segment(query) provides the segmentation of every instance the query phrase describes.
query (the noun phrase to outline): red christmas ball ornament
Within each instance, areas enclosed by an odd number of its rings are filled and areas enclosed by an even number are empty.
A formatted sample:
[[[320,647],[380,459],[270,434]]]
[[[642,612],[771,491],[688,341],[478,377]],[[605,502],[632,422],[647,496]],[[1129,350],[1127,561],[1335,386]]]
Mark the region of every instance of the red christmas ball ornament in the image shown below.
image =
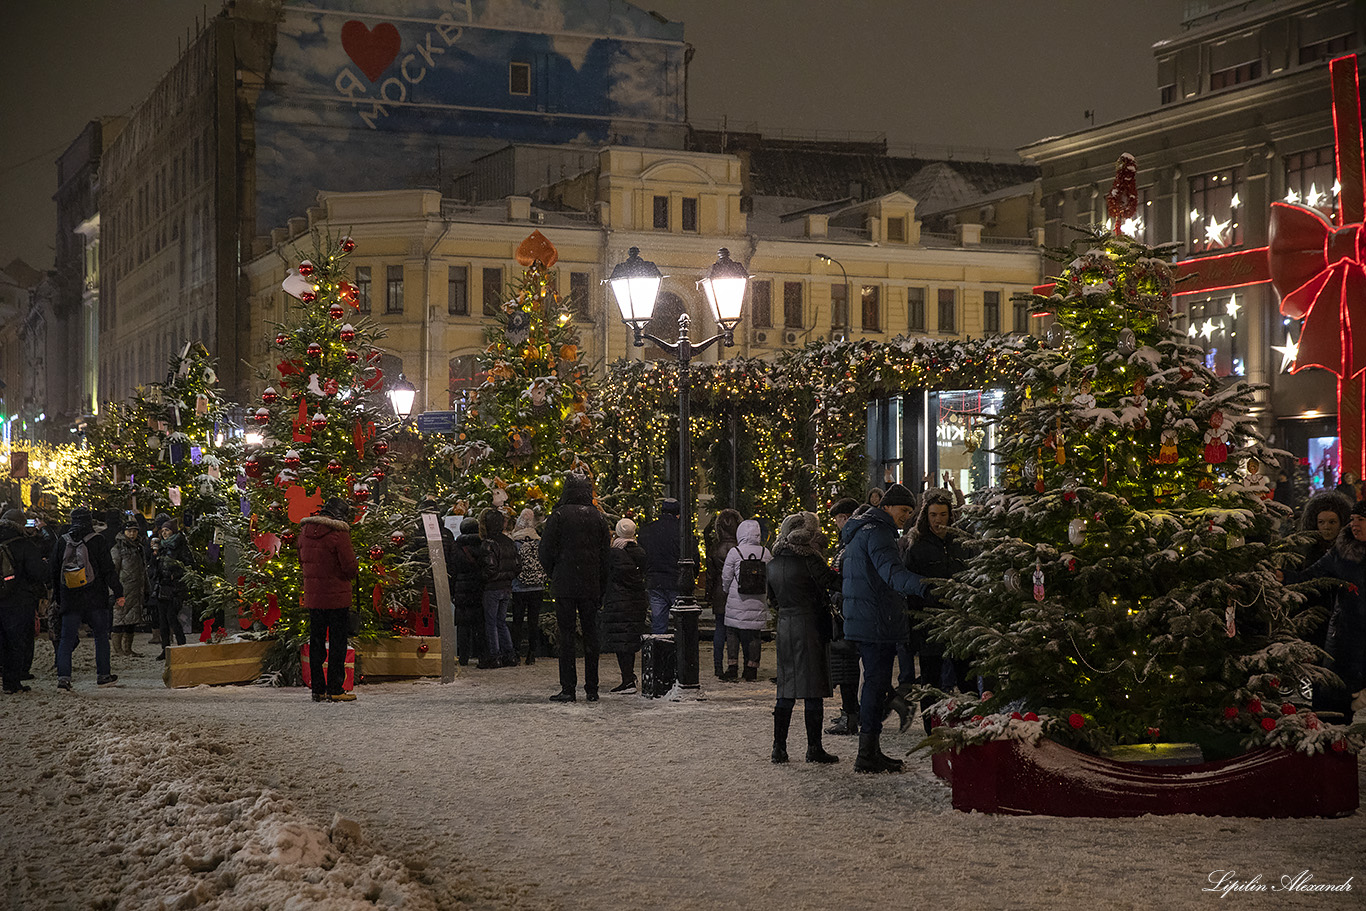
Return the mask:
[[[342,464],[335,459],[331,459],[327,465],[325,470],[334,475],[339,474],[342,470]]]
[[[286,468],[291,469],[298,469],[301,465],[301,457],[298,451],[294,449],[288,449],[283,458],[283,463]]]
[[[1064,491],[1064,500],[1067,502],[1074,502],[1077,498],[1077,494],[1073,491]]]
[[[373,448],[376,454],[381,457],[387,455],[390,449],[389,441],[382,439],[375,441]]]
[[[263,465],[253,456],[247,459],[243,467],[245,473],[247,477],[255,479],[260,477],[263,472]]]
[[[331,319],[338,320],[342,318],[344,314],[344,310],[341,304],[336,301],[329,306],[328,314]]]
[[[1160,728],[1151,726],[1147,728],[1147,732],[1149,737],[1154,740],[1160,735]]]
[[[384,556],[385,552],[382,545],[376,544],[370,547],[368,551],[370,557],[374,560],[379,560]]]
[[[400,547],[404,544],[406,539],[404,533],[401,531],[394,531],[390,537],[391,543],[396,547]]]
[[[1069,716],[1068,721],[1069,725],[1075,729],[1079,729],[1083,728],[1086,722],[1084,716],[1078,713],[1074,713]]]
[[[320,344],[316,342],[311,342],[307,347],[307,353],[310,358],[319,359],[322,355],[322,348]]]
[[[1040,719],[1037,714],[1031,711],[1024,713],[1023,720],[1031,722],[1036,722]]]
[[[383,481],[388,474],[382,466],[377,466],[371,473],[371,478],[377,481]]]
[[[355,498],[360,501],[364,501],[368,499],[370,492],[368,486],[363,483],[359,483],[353,486],[353,494]]]
[[[1261,727],[1265,730],[1269,732],[1275,729],[1276,725],[1276,721],[1272,718],[1263,718],[1261,722]]]
[[[1296,706],[1290,703],[1286,703],[1281,706],[1280,710],[1283,715],[1292,715],[1297,714],[1298,711]]]
[[[308,260],[304,260],[299,265],[298,272],[301,277],[307,278],[312,276],[315,270],[314,264]]]
[[[280,538],[283,543],[287,545],[292,545],[296,538],[296,533],[292,530],[285,530],[280,533]]]
[[[420,654],[425,654],[429,651],[429,647],[427,643],[423,642],[418,644],[417,649]]]
[[[1347,746],[1345,738],[1339,738],[1332,743],[1331,748],[1337,752],[1344,752]]]
[[[275,338],[275,344],[279,347],[283,348],[289,343],[289,336],[283,332],[278,332]]]
[[[1239,713],[1238,707],[1232,706],[1227,706],[1224,710],[1224,717],[1231,720],[1237,717]]]
[[[253,417],[258,424],[264,424],[270,421],[270,413],[268,409],[262,407],[257,409]]]
[[[355,248],[355,244],[353,240],[350,236],[345,236],[340,239],[339,244],[341,251],[350,254]]]
[[[311,419],[311,425],[314,430],[321,430],[326,427],[328,422],[326,416],[320,411],[314,413]]]
[[[267,387],[262,394],[262,402],[268,405],[275,403],[278,399],[278,392],[272,387]]]
[[[1273,677],[1268,680],[1268,684],[1272,689],[1279,690],[1280,686],[1280,681],[1278,677]]]
[[[1246,709],[1249,713],[1260,714],[1263,710],[1263,706],[1259,699],[1254,698],[1246,704]]]
[[[360,357],[359,353],[352,349],[348,349],[345,353],[344,357],[349,363],[354,364],[358,362]]]
[[[1016,711],[1012,711],[1009,717],[1013,720],[1024,720],[1022,713]]]
[[[299,298],[302,302],[307,303],[315,302],[318,298],[316,292],[310,290],[308,291],[304,291],[300,293]]]
[[[348,343],[354,340],[356,335],[356,330],[350,323],[346,323],[341,328],[339,332],[339,336],[342,341]]]

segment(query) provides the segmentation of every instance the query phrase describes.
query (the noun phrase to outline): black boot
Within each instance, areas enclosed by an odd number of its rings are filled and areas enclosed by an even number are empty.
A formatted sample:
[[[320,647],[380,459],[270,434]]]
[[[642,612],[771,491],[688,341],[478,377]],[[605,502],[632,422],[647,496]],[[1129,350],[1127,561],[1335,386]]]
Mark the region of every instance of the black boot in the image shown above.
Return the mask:
[[[878,748],[878,734],[868,733],[859,734],[859,747],[854,766],[854,770],[859,773],[877,773],[887,771],[880,760],[880,752]]]
[[[825,751],[821,743],[822,709],[818,707],[806,706],[804,716],[808,746],[806,756],[806,762],[827,763],[839,762],[838,757]]]
[[[741,678],[745,681],[752,682],[757,680],[758,667],[756,666],[746,665]]]
[[[734,664],[730,664],[721,678],[724,682],[736,682],[738,679],[738,666]]]
[[[854,735],[858,733],[858,720],[857,715],[841,714],[830,727],[825,730],[825,733],[833,735],[844,736]]]
[[[786,747],[793,707],[775,706],[773,711],[774,723],[774,738],[771,761],[776,764],[788,763],[789,757]]]
[[[883,717],[884,722],[890,715],[894,710],[899,718],[899,730],[903,733],[907,731],[911,723],[912,714],[910,705],[899,688],[891,690],[886,698],[887,702]]]

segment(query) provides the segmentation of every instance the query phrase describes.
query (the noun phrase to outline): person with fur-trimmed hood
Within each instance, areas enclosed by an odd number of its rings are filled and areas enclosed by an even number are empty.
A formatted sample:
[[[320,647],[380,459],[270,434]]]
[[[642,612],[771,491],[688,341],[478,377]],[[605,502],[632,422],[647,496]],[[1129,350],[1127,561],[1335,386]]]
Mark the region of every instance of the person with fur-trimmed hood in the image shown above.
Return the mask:
[[[1344,526],[1348,524],[1353,504],[1343,494],[1330,490],[1323,490],[1310,497],[1302,511],[1299,528],[1300,532],[1312,532],[1313,537],[1305,552],[1305,567],[1312,566],[1333,548]],[[1329,615],[1333,602],[1332,593],[1316,592],[1307,597],[1304,609],[1321,611],[1323,615],[1321,620],[1305,635],[1305,639],[1321,648],[1325,647]]]
[[[1348,523],[1340,532],[1331,550],[1303,572],[1285,574],[1286,580],[1295,582],[1324,577],[1337,579],[1346,584],[1337,588],[1328,623],[1325,647],[1330,659],[1327,666],[1342,680],[1343,687],[1315,686],[1312,705],[1316,711],[1341,712],[1349,724],[1353,715],[1353,694],[1366,689],[1366,502],[1356,502],[1350,511]]]
[[[908,535],[904,561],[907,570],[928,579],[948,579],[967,566],[960,542],[963,533],[951,525],[956,498],[951,490],[932,488],[926,492],[914,526]],[[912,649],[919,655],[920,683],[947,690],[958,688],[962,690],[975,689],[975,680],[969,681],[969,662],[958,657],[946,658],[942,644],[930,639],[923,613],[934,601],[933,595],[909,595],[907,604],[916,620],[912,626]],[[928,734],[930,721],[927,714],[923,719]],[[922,703],[923,709],[933,701],[927,697]]]
[[[356,694],[343,691],[350,612],[353,606],[353,583],[359,572],[351,537],[352,508],[343,498],[331,497],[323,505],[318,515],[303,518],[297,544],[304,590],[302,603],[309,615],[311,688],[313,701],[352,702]],[[324,675],[324,654],[328,672]]]

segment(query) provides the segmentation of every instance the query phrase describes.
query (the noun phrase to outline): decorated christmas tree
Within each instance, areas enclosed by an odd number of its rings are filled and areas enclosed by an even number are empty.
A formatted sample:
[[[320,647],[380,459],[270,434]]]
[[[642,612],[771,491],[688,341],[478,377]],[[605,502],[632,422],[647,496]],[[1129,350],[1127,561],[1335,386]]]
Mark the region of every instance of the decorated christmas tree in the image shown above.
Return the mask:
[[[259,445],[249,446],[239,485],[243,488],[237,531],[244,553],[238,587],[222,593],[225,600],[239,603],[243,627],[257,622],[277,635],[284,645],[277,657],[286,669],[297,663],[297,647],[307,636],[307,615],[301,608],[302,583],[297,551],[298,525],[331,497],[345,498],[356,509],[350,535],[361,566],[355,589],[364,632],[387,630],[403,632],[417,619],[408,610],[406,537],[414,531],[416,518],[384,495],[392,433],[397,424],[383,392],[395,378],[386,378],[380,368],[382,331],[358,312],[356,286],[347,279],[347,258],[355,246],[349,237],[334,238],[314,233],[314,249],[308,258],[299,257],[282,286],[291,297],[291,320],[278,326],[274,341],[280,359],[259,374],[267,383],[258,406],[248,409],[248,431],[263,435]]]
[[[460,476],[455,492],[475,509],[491,505],[514,513],[528,506],[548,509],[558,500],[565,472],[594,474],[601,461],[601,444],[594,430],[601,422],[570,315],[559,295],[550,269],[559,258],[554,246],[536,230],[517,249],[517,260],[526,269],[485,331],[486,346],[478,361],[486,378],[469,403],[452,453]]]
[[[1173,328],[1170,250],[1147,248],[1116,230],[1091,232],[1074,246],[1051,294],[1034,297],[1035,308],[1054,315],[1048,345],[1024,357],[1022,383],[1007,393],[995,455],[1006,468],[1005,482],[967,515],[981,546],[962,575],[938,590],[940,605],[928,614],[936,638],[990,680],[994,695],[983,704],[959,694],[940,702],[939,711],[959,724],[936,733],[931,746],[1041,734],[1090,748],[1161,740],[1201,742],[1208,757],[1257,742],[1324,749],[1344,735],[1287,702],[1302,681],[1322,680],[1321,653],[1300,638],[1313,621],[1299,593],[1277,582],[1277,568],[1294,565],[1296,541],[1283,538],[1279,527],[1290,511],[1269,499],[1272,481],[1260,468],[1277,464],[1250,414],[1256,388],[1238,380],[1223,382],[1204,366],[1204,353]],[[1115,226],[1133,215],[1132,158],[1124,156],[1110,202]]]

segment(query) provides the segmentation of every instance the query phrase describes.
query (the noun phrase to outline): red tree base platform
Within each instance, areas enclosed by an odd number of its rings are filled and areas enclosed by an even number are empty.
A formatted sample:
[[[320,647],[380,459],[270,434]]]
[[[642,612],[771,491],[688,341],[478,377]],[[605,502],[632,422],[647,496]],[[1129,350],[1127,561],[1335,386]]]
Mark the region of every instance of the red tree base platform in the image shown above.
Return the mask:
[[[1277,749],[1262,749],[1232,759],[1196,765],[1161,767],[1139,766],[1084,754],[1043,739],[1035,747],[1009,739],[966,747],[960,752],[935,754],[933,761],[934,772],[951,783],[955,810],[1011,815],[1087,816],[1108,818],[1180,814],[1260,818],[1335,817],[1352,815],[1359,806],[1358,758],[1350,753],[1307,754]]]

